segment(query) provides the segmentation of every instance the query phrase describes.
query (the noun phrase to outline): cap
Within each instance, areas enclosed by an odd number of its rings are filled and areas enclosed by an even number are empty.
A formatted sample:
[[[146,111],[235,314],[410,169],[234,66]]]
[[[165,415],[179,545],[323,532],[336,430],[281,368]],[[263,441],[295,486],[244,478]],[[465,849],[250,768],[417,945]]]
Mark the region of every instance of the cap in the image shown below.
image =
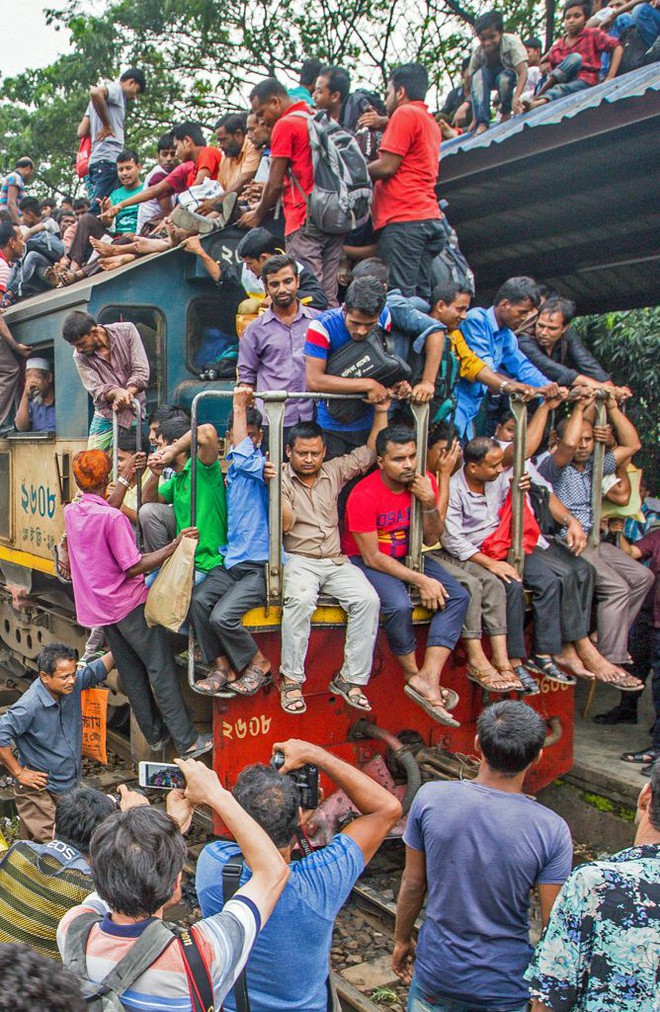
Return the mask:
[[[27,360],[25,368],[28,369],[36,369],[48,372],[52,372],[52,367],[50,363],[47,359],[39,357],[32,357]]]

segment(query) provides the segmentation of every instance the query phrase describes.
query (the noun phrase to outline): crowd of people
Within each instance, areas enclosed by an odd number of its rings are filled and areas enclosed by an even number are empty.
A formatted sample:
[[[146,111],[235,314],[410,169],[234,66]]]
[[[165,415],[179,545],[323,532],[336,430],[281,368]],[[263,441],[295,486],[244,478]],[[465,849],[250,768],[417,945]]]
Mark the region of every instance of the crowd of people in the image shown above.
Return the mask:
[[[262,692],[277,677],[280,706],[292,718],[304,714],[312,617],[322,594],[334,598],[346,614],[344,654],[327,689],[359,715],[371,711],[369,684],[380,624],[408,699],[439,725],[456,727],[460,694],[442,675],[460,640],[468,680],[485,692],[474,747],[482,762],[475,780],[422,786],[409,814],[392,966],[409,989],[409,1012],[510,1012],[627,1011],[653,1012],[657,998],[660,807],[660,684],[658,580],[660,537],[657,506],[632,459],[642,446],[624,405],[632,395],[593,357],[572,325],[576,306],[528,277],[505,278],[490,307],[471,307],[474,281],[440,208],[436,191],[441,138],[461,123],[480,133],[489,127],[491,90],[498,91],[501,120],[617,74],[635,37],[659,26],[657,3],[630,3],[594,12],[569,1],[563,10],[566,35],[547,52],[506,32],[497,10],[477,20],[478,47],[465,67],[463,83],[438,117],[425,104],[429,77],[419,63],[393,69],[385,98],[352,86],[347,70],[309,59],[294,90],[269,77],[252,89],[249,114],[225,114],[215,125],[217,146],[208,146],[199,123],[181,122],[157,142],[157,163],[147,177],[124,135],[125,105],[146,90],[145,74],[131,67],[114,83],[94,87],[77,133],[87,143],[89,200],[44,206],[24,192],[35,165],[21,158],[0,194],[0,281],[5,303],[182,245],[216,284],[242,290],[236,383],[226,433],[207,422],[192,432],[190,415],[177,403],[145,407],[151,369],[139,332],[131,321],[102,324],[80,309],[65,315],[60,333],[93,406],[88,446],[71,461],[78,492],[64,510],[65,534],[57,549],[57,572],[89,637],[82,660],[64,643],[44,648],[32,687],[0,717],[0,760],[13,780],[21,836],[0,862],[0,958],[14,1008],[117,1009],[246,1009],[312,1012],[335,1008],[328,963],[334,919],[355,881],[402,814],[399,802],[375,781],[317,745],[296,739],[273,744],[279,767],[247,766],[230,793],[198,758],[212,750],[212,736],[198,732],[184,698],[173,633],[144,616],[152,577],[187,539],[195,558],[187,621],[194,632],[196,692],[226,701]],[[621,691],[620,703],[594,718],[602,724],[636,723],[638,699],[653,673],[654,737],[620,756],[650,777],[640,792],[635,847],[572,871],[572,842],[567,823],[523,794],[524,775],[541,758],[546,724],[524,699],[539,694],[543,680],[562,686],[601,681]],[[116,667],[134,719],[156,757],[170,747],[187,785],[167,792],[167,815],[124,786],[115,800],[81,785],[82,691],[102,683]],[[56,431],[56,378],[49,358],[16,341],[0,315],[0,433]],[[345,792],[358,815],[322,850],[307,854],[299,790],[289,774],[313,764]],[[180,899],[187,828],[200,804],[210,805],[235,840],[210,842],[199,858],[196,885],[203,919],[183,933],[164,923],[163,913]],[[266,605],[270,498],[281,488],[283,582],[279,673],[243,620],[247,612]],[[285,403],[282,474],[268,458],[272,440],[261,394],[283,390],[296,395]],[[203,237],[232,224],[244,230],[234,268],[212,259]],[[515,419],[508,398],[527,404],[526,464],[514,490]],[[530,889],[537,885],[545,933],[534,954],[528,942]],[[512,564],[512,516],[517,498],[523,502],[523,559]],[[428,445],[420,447],[410,405],[429,404]],[[412,615],[418,603],[428,612],[428,636],[420,657]],[[422,519],[423,564],[411,565],[412,516]],[[413,927],[424,901],[426,914],[416,950]],[[317,152],[324,145],[336,170],[329,176]],[[113,420],[118,421],[117,470],[113,475]],[[594,503],[602,497],[601,529],[595,531]],[[194,476],[196,526],[190,526]]]

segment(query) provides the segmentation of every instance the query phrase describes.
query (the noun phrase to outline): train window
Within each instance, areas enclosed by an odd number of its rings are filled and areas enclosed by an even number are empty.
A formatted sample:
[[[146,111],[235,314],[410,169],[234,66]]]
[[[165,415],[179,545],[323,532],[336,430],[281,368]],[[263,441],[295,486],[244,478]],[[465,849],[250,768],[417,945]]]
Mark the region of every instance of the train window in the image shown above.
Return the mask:
[[[220,297],[200,297],[192,300],[188,307],[186,331],[187,368],[193,373],[198,374],[207,369],[215,369],[220,377],[235,377],[238,347],[235,326],[235,317],[237,308],[245,293],[228,293]]]
[[[10,453],[6,452],[0,452],[0,538],[7,540],[11,539],[10,520]]]
[[[150,381],[147,393],[147,414],[166,400],[166,359],[165,350],[166,326],[164,314],[154,307],[142,306],[107,306],[99,314],[98,321],[101,325],[119,322],[132,322],[139,332],[148,357],[150,369]]]

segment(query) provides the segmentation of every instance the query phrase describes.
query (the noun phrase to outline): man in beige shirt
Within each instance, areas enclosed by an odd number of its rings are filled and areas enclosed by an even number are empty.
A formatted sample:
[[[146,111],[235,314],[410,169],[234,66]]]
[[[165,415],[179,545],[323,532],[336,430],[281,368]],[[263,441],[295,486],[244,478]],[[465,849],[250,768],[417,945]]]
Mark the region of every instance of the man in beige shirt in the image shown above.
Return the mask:
[[[332,595],[347,613],[346,643],[342,668],[330,683],[329,690],[343,697],[349,705],[363,711],[372,709],[362,690],[370,678],[380,607],[379,598],[364,575],[341,553],[337,499],[343,487],[354,478],[366,473],[376,461],[375,447],[376,435],[387,425],[389,402],[388,398],[375,406],[374,421],[366,445],[325,463],[324,431],[315,422],[301,422],[290,430],[286,449],[288,462],[282,471],[282,504],[284,544],[288,557],[284,572],[284,605],[281,629],[281,704],[286,713],[301,714],[307,711],[302,689],[305,678],[304,665],[308,647],[311,618],[321,592]]]
[[[216,123],[215,130],[218,146],[224,154],[218,172],[218,180],[225,191],[239,193],[253,180],[261,160],[261,151],[256,149],[247,136],[246,115],[231,113],[225,115]]]

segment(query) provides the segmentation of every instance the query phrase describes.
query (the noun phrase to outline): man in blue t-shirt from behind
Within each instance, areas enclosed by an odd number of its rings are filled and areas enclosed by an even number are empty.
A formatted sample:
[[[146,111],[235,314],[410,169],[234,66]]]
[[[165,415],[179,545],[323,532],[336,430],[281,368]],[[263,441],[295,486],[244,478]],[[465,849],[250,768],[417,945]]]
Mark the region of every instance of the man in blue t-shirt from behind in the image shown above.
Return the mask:
[[[293,739],[272,746],[285,756],[280,770],[259,764],[244,768],[237,781],[233,793],[238,802],[266,832],[289,864],[292,873],[269,921],[257,941],[247,964],[247,986],[251,1012],[272,1012],[276,1009],[286,1009],[290,1012],[327,1012],[330,946],[335,918],[360,874],[401,816],[401,805],[393,795],[362,772],[323,749],[305,741]],[[291,856],[303,815],[298,789],[287,773],[313,763],[342,789],[359,815],[325,847],[291,863]],[[206,845],[197,864],[196,889],[204,917],[219,912],[223,906],[223,866],[240,852],[234,843],[218,840]],[[225,999],[224,1006],[229,1012],[237,1009],[233,991]],[[251,872],[244,866],[240,884],[248,880]]]
[[[526,1012],[530,995],[523,977],[532,953],[529,937],[530,889],[538,887],[543,927],[548,923],[551,908],[572,867],[572,840],[565,820],[523,794],[524,775],[541,757],[546,730],[544,719],[524,702],[505,700],[487,707],[478,718],[475,750],[481,754],[481,765],[475,780],[425,784],[415,796],[404,835],[406,863],[398,898],[393,967],[399,978],[411,985],[407,1012]],[[413,927],[427,895],[426,913],[416,949],[412,937]]]

